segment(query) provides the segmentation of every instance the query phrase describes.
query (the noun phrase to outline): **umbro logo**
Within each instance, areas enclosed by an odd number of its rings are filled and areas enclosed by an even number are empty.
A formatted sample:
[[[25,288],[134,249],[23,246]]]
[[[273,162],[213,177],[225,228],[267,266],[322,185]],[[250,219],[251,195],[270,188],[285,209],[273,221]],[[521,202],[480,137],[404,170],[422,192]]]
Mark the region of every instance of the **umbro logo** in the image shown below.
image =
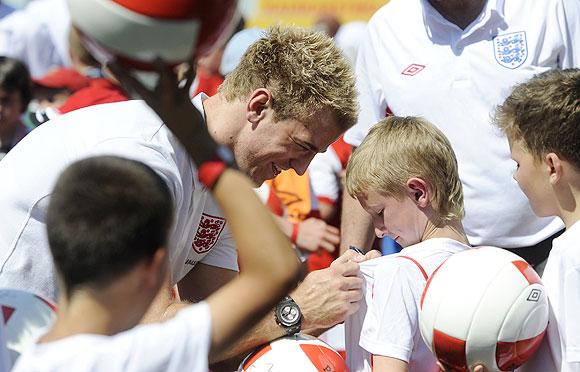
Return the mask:
[[[418,64],[412,64],[408,66],[401,72],[401,74],[409,76],[413,76],[417,74],[423,70],[426,66]]]

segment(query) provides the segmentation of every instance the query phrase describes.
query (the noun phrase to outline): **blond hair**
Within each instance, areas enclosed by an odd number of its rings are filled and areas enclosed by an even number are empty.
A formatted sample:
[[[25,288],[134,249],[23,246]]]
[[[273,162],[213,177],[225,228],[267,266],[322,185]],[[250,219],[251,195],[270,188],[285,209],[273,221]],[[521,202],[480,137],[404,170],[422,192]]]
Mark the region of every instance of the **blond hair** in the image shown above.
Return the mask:
[[[361,144],[353,153],[347,165],[346,186],[348,193],[354,197],[364,197],[370,190],[383,195],[400,199],[406,194],[406,184],[409,178],[416,177],[423,179],[431,189],[431,206],[440,216],[442,220],[448,221],[461,219],[464,211],[462,187],[458,174],[457,160],[450,143],[443,133],[426,120],[416,117],[400,117],[392,116],[382,120],[374,126]]]
[[[580,69],[570,69],[566,70],[552,70],[535,76],[527,82],[517,85],[503,104],[497,107],[495,114],[495,123],[507,136],[510,141],[521,141],[524,148],[530,152],[536,161],[540,161],[546,153],[553,152],[572,163],[576,168],[580,170]]]
[[[228,101],[245,98],[257,88],[266,87],[272,92],[275,120],[298,119],[306,121],[314,115],[324,112],[331,112],[339,128],[346,130],[356,122],[358,111],[354,75],[348,63],[330,38],[322,33],[296,27],[286,27],[276,26],[268,30],[264,36],[248,48],[237,67],[226,78],[219,90]]]

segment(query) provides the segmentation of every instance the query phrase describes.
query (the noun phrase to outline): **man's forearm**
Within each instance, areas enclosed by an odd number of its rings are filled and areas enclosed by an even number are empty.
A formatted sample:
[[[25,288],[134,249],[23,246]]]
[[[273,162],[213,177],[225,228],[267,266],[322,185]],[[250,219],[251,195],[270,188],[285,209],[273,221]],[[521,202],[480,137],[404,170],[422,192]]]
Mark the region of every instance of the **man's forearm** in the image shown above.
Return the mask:
[[[351,245],[357,246],[367,252],[371,249],[374,239],[373,227],[371,218],[365,210],[360,205],[358,201],[345,192],[343,195],[343,199],[341,221],[341,235],[340,254],[344,253],[349,247]]]
[[[254,348],[258,346],[285,335],[285,330],[275,322],[274,310],[271,312],[227,350],[221,353],[209,362],[213,363],[221,361],[244,355]]]

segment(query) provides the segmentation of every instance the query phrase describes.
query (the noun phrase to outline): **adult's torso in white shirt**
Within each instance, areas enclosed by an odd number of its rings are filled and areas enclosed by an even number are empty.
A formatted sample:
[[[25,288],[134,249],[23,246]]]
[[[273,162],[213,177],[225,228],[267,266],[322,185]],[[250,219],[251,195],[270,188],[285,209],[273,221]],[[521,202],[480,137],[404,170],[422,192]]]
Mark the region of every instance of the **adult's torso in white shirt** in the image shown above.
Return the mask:
[[[399,256],[405,256],[414,259],[423,269],[429,277],[437,267],[452,254],[466,250],[471,247],[454,240],[443,238],[434,238],[403,249],[398,253],[363,262],[360,266],[361,275],[364,281],[364,299],[360,304],[359,311],[348,317],[345,323],[345,329],[347,363],[351,371],[372,371],[371,364],[372,353],[362,347],[365,343],[364,337],[361,333],[368,332],[376,336],[376,330],[382,328],[379,323],[392,321],[396,318],[405,317],[405,312],[409,315],[409,309],[420,309],[420,300],[426,281],[419,266],[407,259]],[[376,289],[383,285],[388,287],[390,283],[376,283],[378,277],[387,277],[391,274],[396,275],[403,275],[416,279],[411,281],[411,286],[403,289],[409,294],[406,298],[405,308],[389,308],[388,311],[394,315],[383,319],[374,319],[366,313],[373,301],[378,301],[381,291]],[[394,340],[391,344],[394,348],[412,350],[409,356],[391,356],[400,359],[407,359],[410,371],[429,371],[434,370],[436,360],[423,341],[418,328],[404,331],[414,333],[411,344],[407,344],[394,334],[387,335]],[[395,268],[399,271],[394,273]]]
[[[511,159],[507,139],[491,124],[493,109],[508,96],[512,87],[538,73],[555,68],[579,66],[580,50],[576,45],[580,39],[580,3],[576,0],[488,0],[481,15],[464,30],[446,20],[430,6],[426,0],[392,0],[375,14],[369,23],[367,38],[363,43],[357,62],[357,82],[360,92],[361,111],[358,124],[346,133],[345,140],[357,146],[366,135],[370,127],[385,116],[387,107],[397,116],[423,116],[440,128],[449,139],[457,155],[465,199],[466,214],[463,223],[472,245],[495,245],[507,248],[529,246],[541,241],[561,228],[560,222],[550,218],[541,219],[534,216],[525,197],[511,177],[516,165]]]
[[[113,336],[89,334],[80,334],[53,342],[33,345],[22,353],[13,370],[17,372],[92,372],[96,371],[119,372],[171,372],[184,371],[207,372],[212,327],[210,309],[206,302],[201,302],[181,311],[172,319],[163,323],[141,325]]]
[[[45,215],[51,191],[61,171],[75,160],[97,155],[114,155],[141,161],[153,168],[167,183],[174,201],[175,217],[169,241],[172,282],[177,283],[198,261],[230,269],[237,269],[236,254],[232,237],[221,212],[210,194],[199,182],[195,176],[196,169],[182,146],[143,101],[129,101],[95,106],[75,111],[52,120],[33,131],[0,162],[0,221],[0,287],[12,287],[26,289],[55,300],[57,296],[56,280],[47,241],[45,222]]]

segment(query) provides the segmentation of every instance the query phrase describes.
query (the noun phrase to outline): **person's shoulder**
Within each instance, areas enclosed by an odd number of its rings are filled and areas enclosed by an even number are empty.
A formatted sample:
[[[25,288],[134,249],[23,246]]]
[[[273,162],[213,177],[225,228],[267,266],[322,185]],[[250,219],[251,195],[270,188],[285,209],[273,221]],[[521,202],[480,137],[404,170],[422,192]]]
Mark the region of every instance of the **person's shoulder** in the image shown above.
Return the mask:
[[[52,342],[43,344],[35,344],[25,350],[17,360],[12,371],[22,372],[29,371],[69,371],[72,365],[78,365],[79,361],[85,361],[80,364],[88,363],[85,352],[91,350],[103,343],[108,337],[104,336],[86,335],[76,335]]]

